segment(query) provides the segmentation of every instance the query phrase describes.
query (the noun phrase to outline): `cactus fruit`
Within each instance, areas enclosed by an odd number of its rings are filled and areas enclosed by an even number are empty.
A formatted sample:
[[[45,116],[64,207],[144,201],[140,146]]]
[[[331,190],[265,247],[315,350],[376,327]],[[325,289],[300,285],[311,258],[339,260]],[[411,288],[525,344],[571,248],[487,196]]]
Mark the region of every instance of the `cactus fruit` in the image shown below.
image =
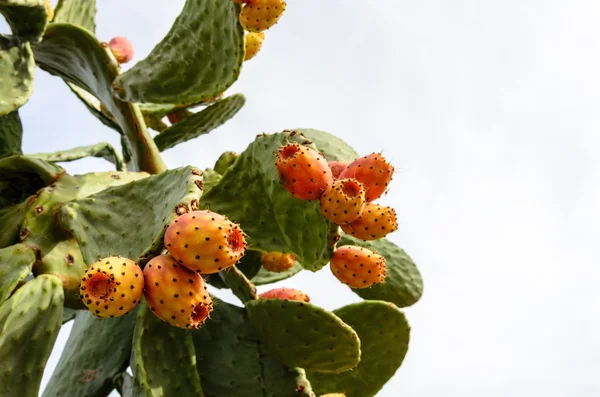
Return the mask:
[[[288,270],[293,267],[296,261],[296,257],[294,253],[271,252],[263,252],[261,255],[261,264],[263,268],[271,272],[283,272]]]
[[[347,245],[336,249],[330,261],[330,267],[332,272],[337,279],[352,288],[366,288],[378,283],[383,282],[386,276],[386,261],[384,257],[368,249],[357,246]]]
[[[367,203],[364,208],[359,218],[352,222],[347,224],[341,225],[342,231],[364,241],[375,240],[382,238],[398,229],[398,225],[395,211],[390,207],[384,206],[374,203]]]
[[[339,177],[342,171],[347,167],[348,163],[349,162],[341,161],[329,161],[328,164],[332,172],[332,173],[334,180],[340,179],[339,178]]]
[[[333,184],[333,179],[331,171],[323,155],[310,147],[303,146],[297,143],[289,143],[279,149],[277,154],[276,165],[280,182],[286,190],[298,199],[310,201],[319,199],[323,191]]]
[[[366,201],[371,202],[380,197],[386,190],[393,177],[394,171],[394,167],[379,153],[372,153],[355,160],[349,164],[340,174],[339,178],[354,178],[361,182],[365,188],[366,192]]]
[[[248,32],[245,37],[245,56],[244,60],[247,61],[253,58],[260,50],[262,46],[264,38],[264,32]]]
[[[263,293],[258,296],[261,299],[284,299],[296,301],[301,301],[309,303],[310,299],[306,294],[298,290],[291,288],[282,287],[278,288],[272,289]]]
[[[360,218],[365,206],[365,189],[356,179],[348,178],[336,180],[328,189],[326,189],[320,197],[320,206],[323,216],[330,221],[339,225],[343,225],[355,221]]]
[[[191,270],[203,274],[212,274],[225,269],[235,264],[245,254],[246,244],[244,234],[240,227],[224,216],[208,210],[187,212],[178,217],[168,226],[164,238],[164,244],[171,255],[181,264]]]
[[[186,109],[176,109],[171,112],[167,114],[167,118],[171,125],[174,125],[181,121],[192,114],[194,114],[193,113]]]
[[[141,269],[135,262],[130,259],[117,256],[112,256],[100,260],[90,266],[87,270],[80,283],[80,294],[84,303],[88,309],[94,313],[96,317],[103,318],[120,316],[126,314],[139,304],[144,289],[144,277]]]
[[[144,295],[151,310],[158,318],[174,326],[181,328],[198,328],[202,326],[212,311],[213,303],[202,277],[198,274],[193,272],[178,264],[171,255],[161,255],[153,258],[146,265],[143,272],[145,281]]]
[[[243,6],[239,17],[240,23],[245,30],[251,32],[261,32],[267,30],[276,24],[285,10],[287,5],[284,0],[247,0],[245,5]]]
[[[109,41],[108,46],[113,55],[119,64],[123,64],[129,62],[133,57],[134,53],[134,49],[132,44],[126,37],[118,36],[113,38]]]

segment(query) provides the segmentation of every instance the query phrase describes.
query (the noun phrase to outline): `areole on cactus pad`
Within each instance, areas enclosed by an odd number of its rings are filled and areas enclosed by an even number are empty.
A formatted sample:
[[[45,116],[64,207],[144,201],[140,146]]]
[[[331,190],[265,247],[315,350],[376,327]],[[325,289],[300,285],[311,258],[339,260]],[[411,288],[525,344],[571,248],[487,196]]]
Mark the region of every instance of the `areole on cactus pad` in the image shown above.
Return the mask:
[[[132,61],[134,44],[120,35],[106,43],[96,37],[96,0],[58,0],[54,11],[47,0],[6,0],[0,6],[13,34],[0,38],[0,107],[0,322],[0,396],[39,396],[43,372],[62,324],[73,321],[71,334],[42,397],[109,395],[115,389],[124,397],[172,396],[239,397],[271,396],[284,397],[373,397],[401,365],[408,348],[410,327],[398,308],[415,304],[423,293],[422,277],[410,256],[386,237],[398,228],[395,209],[376,202],[389,189],[394,168],[380,153],[362,155],[340,138],[320,130],[300,128],[260,134],[241,151],[226,150],[211,167],[200,157],[197,164],[169,169],[160,153],[183,143],[200,140],[240,113],[247,100],[243,94],[226,94],[226,89],[243,76],[242,63],[258,55],[267,29],[275,35],[287,5],[283,0],[188,0],[164,38],[143,59],[124,72],[121,63]],[[67,148],[51,153],[23,153],[22,107],[33,94],[37,67],[62,80],[99,122],[96,126],[120,134],[120,144],[103,142]],[[323,295],[302,286],[269,288],[265,285],[327,270],[364,301],[332,311],[324,309]],[[76,174],[58,165],[91,156],[105,160],[116,171]],[[210,294],[213,286],[238,298],[238,304],[229,304]]]

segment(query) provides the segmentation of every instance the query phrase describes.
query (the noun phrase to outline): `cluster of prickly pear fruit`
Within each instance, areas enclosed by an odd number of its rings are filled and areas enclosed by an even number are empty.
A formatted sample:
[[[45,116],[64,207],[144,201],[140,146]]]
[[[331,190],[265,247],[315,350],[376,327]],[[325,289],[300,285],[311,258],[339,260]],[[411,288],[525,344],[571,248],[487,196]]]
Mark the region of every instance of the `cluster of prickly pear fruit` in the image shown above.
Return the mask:
[[[211,169],[186,166],[168,169],[160,153],[211,132],[235,116],[247,101],[242,94],[224,95],[240,77],[243,64],[260,50],[265,32],[278,22],[287,5],[281,0],[187,0],[171,29],[146,57],[124,72],[120,65],[133,59],[133,46],[122,36],[103,43],[96,35],[96,0],[59,0],[54,9],[48,0],[0,0],[0,10],[13,34],[0,36],[0,149],[0,381],[0,396],[39,396],[42,375],[63,324],[74,325],[42,396],[103,396],[115,389],[126,397],[198,395],[240,397],[259,395],[311,397],[373,397],[401,366],[410,341],[410,327],[402,308],[416,304],[423,292],[422,278],[412,258],[386,236],[397,228],[394,210],[375,203],[389,185],[394,170],[379,153],[362,157],[344,141],[323,131],[303,129],[258,135],[241,153],[224,152]],[[48,153],[24,153],[22,109],[33,93],[36,67],[62,80],[90,113],[121,140],[120,146],[105,142]],[[300,286],[268,288],[269,284],[285,281],[302,272],[318,272],[326,267],[362,300],[330,311],[321,307],[329,302]],[[110,162],[115,170],[78,174],[66,164],[92,155]],[[220,290],[229,291],[239,302],[225,303]]]
[[[276,165],[281,185],[296,198],[303,200],[319,200],[322,214],[326,219],[341,227],[344,232],[364,241],[379,240],[398,229],[395,211],[391,208],[372,203],[384,194],[392,179],[394,168],[380,153],[373,153],[346,163],[338,161],[326,161],[325,156],[312,148],[296,143],[288,143],[277,152]],[[344,246],[335,251],[331,260],[331,271],[337,279],[353,288],[367,288],[384,281],[386,276],[386,261],[384,257],[366,248],[355,246]]]

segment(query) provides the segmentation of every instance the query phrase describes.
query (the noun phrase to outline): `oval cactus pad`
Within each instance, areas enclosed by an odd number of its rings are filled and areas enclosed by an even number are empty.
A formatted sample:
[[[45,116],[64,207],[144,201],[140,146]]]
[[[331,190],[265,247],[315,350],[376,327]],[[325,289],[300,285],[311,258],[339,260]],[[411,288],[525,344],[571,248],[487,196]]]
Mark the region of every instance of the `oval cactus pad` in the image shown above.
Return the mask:
[[[330,312],[309,303],[276,299],[263,300],[259,299],[246,303],[246,309],[251,322],[261,340],[271,352],[285,364],[292,367],[301,367],[307,370],[338,373],[354,368],[360,360],[360,340],[355,331],[338,317]]]

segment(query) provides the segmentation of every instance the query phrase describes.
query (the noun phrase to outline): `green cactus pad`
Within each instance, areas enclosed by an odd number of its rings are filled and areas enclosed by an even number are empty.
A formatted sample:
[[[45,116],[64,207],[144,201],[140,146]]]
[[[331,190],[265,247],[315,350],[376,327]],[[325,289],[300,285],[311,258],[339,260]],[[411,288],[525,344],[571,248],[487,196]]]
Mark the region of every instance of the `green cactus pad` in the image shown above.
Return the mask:
[[[35,255],[32,249],[22,244],[17,244],[6,248],[0,249],[0,304],[7,300],[19,283],[24,281],[26,277],[30,274],[35,259]]]
[[[88,92],[72,83],[66,82],[66,83],[71,90],[82,102],[90,112],[93,115],[101,122],[106,126],[116,131],[122,135],[123,133],[118,125],[111,116],[103,112],[100,101],[95,97]]]
[[[300,367],[306,370],[337,373],[349,370],[357,366],[360,360],[360,340],[352,328],[335,315],[319,307],[304,302],[274,299],[260,299],[245,303],[246,309],[250,320],[259,338],[282,363],[291,367]]]
[[[205,194],[221,180],[222,176],[214,170],[209,168],[206,168],[203,172],[204,194]]]
[[[38,396],[40,386],[45,366],[50,355],[62,324],[63,300],[63,292],[60,280],[53,276],[41,276],[26,283],[16,291],[14,295],[0,306],[0,373],[0,396]]]
[[[197,360],[196,365],[201,378],[202,387],[206,397],[306,397],[314,395],[303,370],[295,368],[287,368],[268,352],[256,336],[244,310],[236,306],[217,300],[209,320],[199,329],[192,331]]]
[[[171,170],[117,187],[110,188],[86,198],[73,201],[62,206],[59,212],[59,221],[66,229],[72,232],[81,247],[85,261],[89,263],[110,255],[121,255],[135,260],[150,250],[160,248],[165,228],[178,214],[198,208],[198,201],[202,192],[201,171],[193,167],[189,166]]]
[[[346,161],[350,162],[359,157],[359,154],[347,143],[338,137],[329,133],[314,129],[294,129],[293,131],[299,132],[311,141],[327,159],[329,161]]]
[[[134,382],[133,378],[127,372],[123,372],[118,374],[112,379],[116,389],[122,397],[135,397]]]
[[[183,9],[170,30],[164,38],[145,59],[139,62],[116,79],[113,88],[116,96],[126,101],[161,104],[190,104],[221,94],[236,81],[241,70],[245,50],[243,30],[238,19],[240,6],[229,0],[187,0]]]
[[[132,337],[135,325],[138,307],[125,315],[113,318],[98,319],[89,311],[78,311],[71,332],[57,366],[44,391],[42,397],[92,397],[107,396],[113,388],[112,378],[118,373],[125,371],[129,364],[132,345]]]
[[[63,316],[62,323],[64,324],[70,321],[75,319],[76,315],[81,311],[73,309],[66,307],[65,306],[63,312]]]
[[[66,150],[49,153],[41,153],[29,155],[29,157],[42,159],[49,162],[68,162],[88,157],[92,157],[103,158],[115,165],[118,171],[124,171],[125,165],[121,154],[110,144],[106,142],[102,142],[94,145],[82,146]]]
[[[225,270],[219,272],[219,275],[224,282],[232,291],[235,296],[242,302],[246,302],[253,299],[257,299],[257,293],[255,285],[234,265]]]
[[[214,167],[214,171],[222,175],[226,172],[229,167],[232,166],[239,156],[236,152],[228,151],[223,153],[222,153],[215,163]]]
[[[62,280],[65,292],[65,300],[67,305],[74,308],[78,308],[82,305],[79,295],[79,282],[90,262],[84,261],[80,248],[76,240],[67,232],[59,227],[55,221],[56,212],[63,203],[74,199],[83,198],[112,186],[125,184],[134,180],[147,177],[148,173],[104,172],[72,176],[65,175],[52,185],[42,189],[27,211],[20,233],[23,242],[37,251],[39,260],[34,265],[34,274],[52,274],[57,276]]]
[[[0,135],[3,139],[0,139],[0,158],[9,156],[22,154],[21,145],[22,147],[22,135],[23,131],[21,121],[17,110],[0,117]]]
[[[13,112],[25,104],[29,99],[33,91],[33,84],[35,72],[35,64],[30,44],[18,38],[0,35],[0,117],[7,115]]]
[[[48,22],[48,17],[43,0],[0,0],[0,14],[3,14],[12,30],[13,35],[17,36],[24,40],[35,42],[39,40]]]
[[[196,364],[195,348],[192,339],[192,334],[187,330],[171,326],[158,318],[142,302],[135,329],[133,341],[133,351],[130,364],[134,377],[134,396],[159,396],[204,397]]]
[[[220,126],[233,117],[243,106],[245,102],[245,97],[241,94],[237,94],[228,97],[200,111],[189,116],[172,126],[163,131],[153,139],[161,152],[182,143],[208,133]]]
[[[152,114],[144,114],[143,112],[143,117],[147,127],[159,132],[159,133],[164,131],[170,127],[166,124],[166,123],[162,121],[162,118],[156,115]]]
[[[275,165],[275,154],[281,145],[291,142],[302,142],[307,139],[299,134],[278,133],[259,135],[238,158],[228,171],[217,184],[203,195],[200,205],[213,211],[224,214],[241,225],[242,230],[249,235],[249,245],[257,250],[281,252],[293,252],[305,269],[316,271],[327,264],[332,254],[333,241],[339,227],[323,218],[317,201],[305,201],[295,198],[280,185]]]
[[[308,375],[318,395],[329,393],[344,393],[346,397],[373,397],[395,373],[402,363],[407,352],[410,338],[410,327],[404,314],[393,304],[381,301],[366,301],[342,307],[333,312],[353,328],[361,339],[361,361],[354,370],[338,374],[328,374],[308,371]]]
[[[281,272],[274,272],[268,271],[261,266],[258,272],[251,280],[255,285],[264,285],[273,283],[284,280],[293,276],[303,270],[302,266],[297,262],[296,262],[293,267],[285,271]]]
[[[13,206],[0,209],[0,225],[2,225],[0,229],[0,248],[4,248],[19,242],[19,233],[28,208],[35,199],[32,195],[30,198],[20,203]]]
[[[114,79],[119,73],[119,66],[114,60],[108,49],[104,48],[95,36],[89,31],[77,26],[63,23],[52,23],[47,27],[42,42],[35,46],[34,51],[35,60],[42,69],[82,88],[98,99],[113,117],[127,138],[126,142],[129,146],[129,151],[134,155],[132,161],[137,165],[137,169],[153,173],[163,171],[164,165],[158,156],[158,150],[149,135],[139,109],[133,104],[116,100],[112,95],[110,87]]]
[[[386,239],[382,239],[371,241],[362,241],[344,233],[337,246],[350,245],[357,245],[371,250],[384,256],[386,260],[387,270],[387,276],[384,283],[378,284],[368,288],[358,289],[351,289],[358,295],[364,299],[381,300],[391,302],[400,307],[407,307],[416,303],[422,295],[423,291],[423,281],[420,273],[415,264],[406,252],[390,241]]]
[[[96,28],[95,19],[97,10],[96,9],[96,0],[59,0],[54,11],[54,15],[53,22],[58,23],[67,23],[77,25],[88,30],[94,34]]]
[[[43,160],[31,158],[20,155],[16,155],[0,159],[0,210],[22,202],[35,193],[41,188],[50,184],[60,177],[65,171],[61,167]]]

